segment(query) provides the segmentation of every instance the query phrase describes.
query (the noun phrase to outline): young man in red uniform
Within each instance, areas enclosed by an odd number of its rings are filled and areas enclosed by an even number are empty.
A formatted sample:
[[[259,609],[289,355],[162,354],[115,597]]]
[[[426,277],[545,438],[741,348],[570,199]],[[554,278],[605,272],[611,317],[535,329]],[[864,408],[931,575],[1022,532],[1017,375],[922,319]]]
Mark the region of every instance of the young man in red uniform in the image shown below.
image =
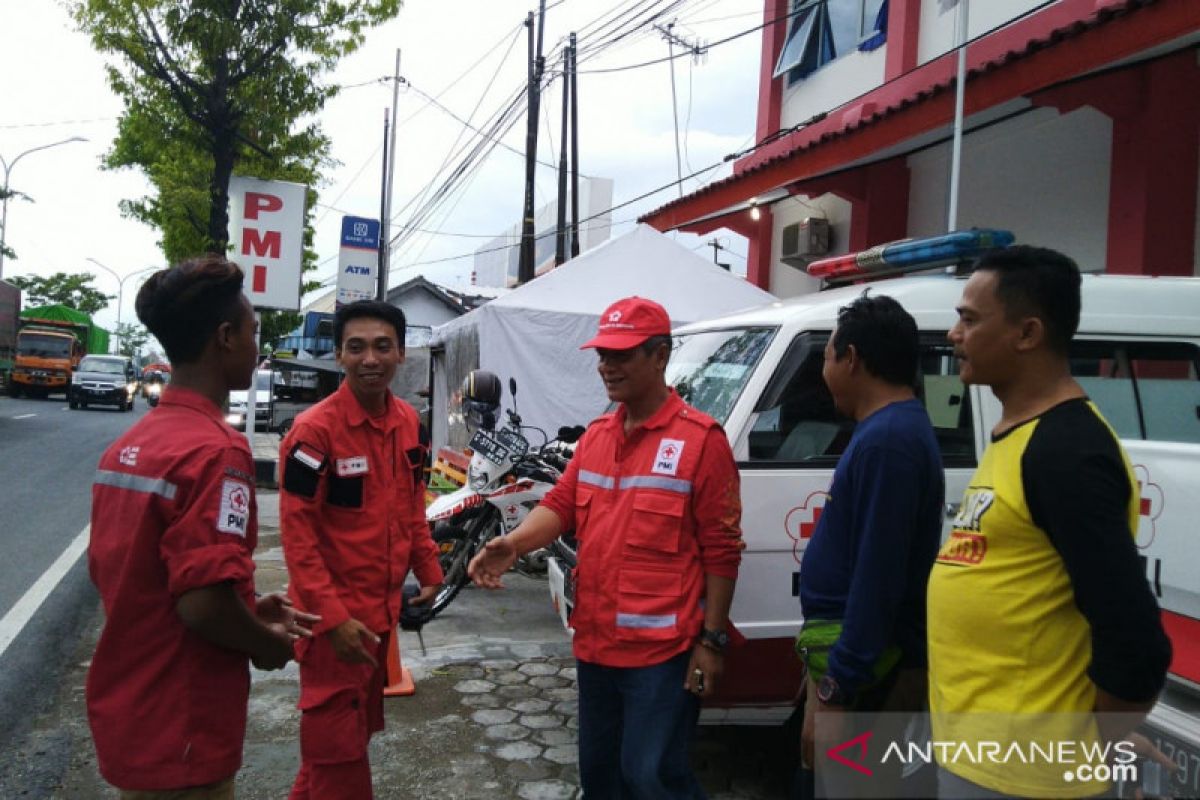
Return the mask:
[[[365,800],[373,796],[367,746],[371,734],[384,728],[382,703],[387,648],[399,621],[403,583],[411,567],[423,587],[413,603],[425,604],[434,597],[443,577],[425,518],[423,474],[426,454],[416,411],[387,388],[404,357],[405,319],[400,309],[382,302],[362,301],[344,306],[334,317],[335,354],[346,378],[337,392],[300,416],[280,447],[283,472],[281,499],[282,542],[295,604],[322,616],[313,637],[296,648],[300,666],[301,766],[290,795],[293,800]]]
[[[741,550],[739,475],[725,433],[712,418],[687,406],[663,378],[671,350],[670,319],[661,305],[635,296],[613,304],[601,316],[598,335],[582,347],[597,349],[600,375],[610,399],[620,404],[616,412],[598,418],[580,441],[563,479],[510,535],[492,540],[468,567],[476,584],[494,589],[519,555],[547,545],[564,530],[575,528],[579,542],[573,646],[578,663],[580,777],[585,796],[592,798],[695,798],[705,796],[689,766],[688,747],[698,719],[700,699],[712,694],[723,673],[723,651]]]
[[[292,638],[305,635],[314,617],[296,612],[281,594],[255,599],[252,556],[257,534],[253,460],[245,438],[226,425],[221,408],[230,390],[248,388],[257,358],[253,309],[242,293],[243,271],[222,257],[212,254],[154,274],[138,292],[137,316],[160,341],[173,364],[173,378],[159,405],[108,448],[100,462],[93,488],[89,569],[101,596],[107,619],[87,676],[87,708],[102,775],[128,798],[233,798],[234,774],[240,768],[250,680],[248,660],[261,669],[279,669],[292,657]]]

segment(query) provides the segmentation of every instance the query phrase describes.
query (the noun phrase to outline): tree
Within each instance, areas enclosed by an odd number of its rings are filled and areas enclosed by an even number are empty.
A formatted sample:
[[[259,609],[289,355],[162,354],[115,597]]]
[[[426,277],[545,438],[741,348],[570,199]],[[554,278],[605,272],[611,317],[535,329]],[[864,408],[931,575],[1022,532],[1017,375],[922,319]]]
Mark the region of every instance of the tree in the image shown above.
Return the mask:
[[[328,140],[313,119],[337,89],[320,83],[341,57],[360,47],[367,27],[397,15],[400,0],[190,0],[75,0],[74,17],[99,50],[122,56],[122,66],[108,66],[109,82],[125,103],[116,141],[105,162],[109,168],[140,166],[154,184],[158,195],[124,202],[123,211],[162,230],[164,252],[170,263],[209,250],[224,252],[228,241],[228,183],[234,171],[261,178],[293,180],[313,187],[328,159]]]
[[[132,358],[137,358],[150,339],[149,333],[140,325],[127,323],[118,323],[116,333],[119,338],[119,354]]]
[[[15,198],[19,198],[27,200],[31,202],[34,200],[31,197],[15,190],[0,187],[0,202]],[[11,260],[17,260],[17,253],[6,244],[0,245],[0,250],[3,254],[3,258]]]
[[[106,307],[114,296],[105,294],[90,285],[96,276],[90,273],[72,274],[58,272],[46,277],[31,275],[13,277],[6,279],[27,293],[29,306],[60,304],[71,307],[89,316]]]

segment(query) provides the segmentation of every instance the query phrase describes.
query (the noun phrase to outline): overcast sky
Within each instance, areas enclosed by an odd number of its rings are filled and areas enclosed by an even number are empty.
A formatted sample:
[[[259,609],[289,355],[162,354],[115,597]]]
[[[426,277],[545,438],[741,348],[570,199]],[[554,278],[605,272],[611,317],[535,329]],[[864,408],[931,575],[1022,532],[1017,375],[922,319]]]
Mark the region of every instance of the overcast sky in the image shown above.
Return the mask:
[[[122,320],[131,323],[139,269],[163,264],[156,232],[119,214],[120,199],[141,197],[152,189],[137,171],[108,172],[97,166],[113,140],[121,104],[106,85],[105,61],[54,0],[0,0],[0,154],[9,164],[25,150],[78,136],[88,139],[25,155],[11,169],[10,185],[34,201],[10,200],[7,241],[19,258],[5,261],[4,276],[94,271],[99,288],[116,295],[117,279],[87,262],[90,257],[126,277]],[[325,108],[320,120],[340,164],[325,175],[316,216],[317,278],[333,278],[342,213],[378,218],[384,109],[391,105],[391,85],[376,80],[393,72],[396,47],[402,50],[401,73],[411,86],[400,91],[394,209],[402,223],[425,189],[442,182],[438,172],[449,155],[476,140],[476,135],[424,97],[432,96],[456,116],[482,126],[525,82],[525,13],[536,8],[532,0],[407,0],[398,18],[368,32],[365,46],[342,62],[329,81],[348,87]],[[676,180],[670,68],[667,63],[608,73],[589,72],[665,58],[669,46],[656,31],[642,29],[579,65],[580,169],[586,174],[613,178],[615,205]],[[502,140],[518,153],[498,146],[467,183],[420,228],[434,233],[416,235],[392,257],[392,286],[418,274],[451,286],[468,282],[473,259],[461,258],[519,221],[523,197],[525,122],[522,116]],[[698,65],[689,57],[674,61],[685,175],[715,164],[723,165],[686,184],[687,191],[730,173],[723,157],[750,144],[754,128],[761,35],[758,31],[710,49]],[[761,25],[762,0],[686,0],[662,21],[678,20],[674,32],[692,40],[717,41]],[[544,49],[550,55],[571,30],[584,30],[630,9],[668,6],[665,0],[549,0]],[[562,96],[557,82],[543,99],[538,152],[541,161],[557,164]],[[673,188],[613,212],[614,235],[630,230],[637,216],[679,195]],[[556,194],[556,172],[539,166],[536,192],[539,207]],[[718,233],[733,250],[721,256],[744,274],[744,239]],[[709,257],[712,252],[700,238],[681,235],[679,241]],[[102,325],[114,326],[116,301],[98,316]],[[597,39],[581,37],[581,50]]]

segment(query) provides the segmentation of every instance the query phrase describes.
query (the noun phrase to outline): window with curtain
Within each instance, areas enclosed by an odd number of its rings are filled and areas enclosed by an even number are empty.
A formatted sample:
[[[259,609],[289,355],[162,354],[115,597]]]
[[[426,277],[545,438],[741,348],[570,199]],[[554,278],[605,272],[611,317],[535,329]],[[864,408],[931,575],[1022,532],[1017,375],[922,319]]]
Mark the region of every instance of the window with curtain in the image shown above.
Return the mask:
[[[789,85],[805,78],[821,67],[839,57],[855,50],[874,50],[886,42],[887,12],[887,0],[792,0],[788,34],[774,71],[774,78],[787,74]]]

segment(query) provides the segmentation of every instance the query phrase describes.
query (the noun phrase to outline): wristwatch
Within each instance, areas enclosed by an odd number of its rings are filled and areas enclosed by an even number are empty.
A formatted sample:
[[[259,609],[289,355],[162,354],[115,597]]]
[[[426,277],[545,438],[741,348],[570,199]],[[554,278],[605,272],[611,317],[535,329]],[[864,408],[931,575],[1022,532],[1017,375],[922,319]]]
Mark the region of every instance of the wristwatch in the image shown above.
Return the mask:
[[[817,685],[816,692],[817,697],[820,702],[827,705],[845,706],[849,704],[849,699],[835,679],[826,673],[820,680]]]
[[[699,643],[718,652],[722,652],[728,643],[729,639],[728,633],[724,631],[713,631],[702,628],[699,639]]]

